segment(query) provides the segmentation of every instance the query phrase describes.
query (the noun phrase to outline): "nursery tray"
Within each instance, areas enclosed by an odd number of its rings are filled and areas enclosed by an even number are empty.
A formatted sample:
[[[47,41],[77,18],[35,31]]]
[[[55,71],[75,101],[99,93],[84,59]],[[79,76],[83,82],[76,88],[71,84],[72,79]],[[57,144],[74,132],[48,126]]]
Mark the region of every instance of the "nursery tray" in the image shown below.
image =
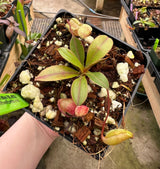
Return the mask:
[[[98,34],[102,34],[106,35],[111,38],[114,42],[115,43],[113,44],[122,49],[124,49],[127,51],[131,50],[136,53],[137,49],[118,39],[104,31],[91,24],[87,23],[89,22],[86,23],[93,27],[91,28]],[[30,58],[32,53],[37,49],[37,47],[43,40],[48,31],[52,28],[54,23],[55,23],[55,19],[64,15],[70,15],[68,16],[72,17],[76,16],[67,11],[62,9],[62,10],[59,11],[48,27],[45,31],[41,38],[36,45],[32,49],[25,59],[27,59],[26,60]],[[18,76],[20,72],[24,69],[27,64],[26,62],[23,62],[17,69],[7,85],[5,86],[4,91],[6,91],[10,84],[10,82],[14,81]],[[141,76],[137,82],[136,86],[135,86],[133,91],[129,100],[126,104],[126,106],[124,114],[126,114],[127,111],[137,91],[137,90],[142,78],[142,74]],[[43,120],[29,109],[30,108],[25,108],[24,110],[43,123],[53,130],[55,130],[53,126],[52,128],[51,125],[49,122]],[[98,160],[101,159],[105,156],[105,151],[106,153],[107,149],[106,147],[100,154],[92,155],[94,158]],[[59,132],[60,136],[61,135],[71,142],[75,142],[75,141],[71,135],[66,134]],[[145,69],[146,69],[149,63],[148,57],[147,57],[145,53],[142,52],[144,59],[144,63]],[[122,115],[118,121],[118,125],[120,125],[122,120]],[[78,147],[85,151],[81,144],[77,144]]]

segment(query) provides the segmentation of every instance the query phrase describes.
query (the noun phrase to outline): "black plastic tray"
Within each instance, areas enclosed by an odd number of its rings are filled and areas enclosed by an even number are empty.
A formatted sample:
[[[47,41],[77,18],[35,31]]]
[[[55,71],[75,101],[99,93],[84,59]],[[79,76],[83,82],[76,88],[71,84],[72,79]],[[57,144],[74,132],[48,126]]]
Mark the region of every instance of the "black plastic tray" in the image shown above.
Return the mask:
[[[129,15],[130,11],[129,4],[130,6],[130,2],[126,3],[126,1],[125,0],[121,0],[121,3],[125,10],[128,15]]]
[[[137,49],[120,40],[119,40],[111,35],[107,33],[102,30],[91,24],[90,24],[95,31],[99,34],[104,34],[108,36],[113,39],[115,45],[121,48],[125,48],[128,52],[130,50],[134,51],[137,51]],[[72,16],[73,17],[74,15],[63,9],[59,11],[46,30],[39,41],[38,42],[32,49],[25,59],[27,60],[30,56],[31,54],[37,47],[47,32],[52,28],[56,18],[62,16],[64,14],[68,14]],[[129,101],[126,106],[125,113],[125,115],[135,95],[138,88],[140,82],[142,78],[142,76],[141,76],[137,83],[137,85],[135,87],[131,97]],[[43,121],[28,109],[26,107],[24,110],[43,123],[53,130],[54,130],[47,122]],[[16,77],[20,72],[23,68],[23,65],[27,64],[25,61],[25,63],[23,62],[16,71],[14,75],[11,77],[10,81],[14,80]],[[149,63],[149,61],[147,55],[144,53],[143,53],[145,61],[144,59],[145,70],[146,69]],[[107,149],[106,149],[102,152],[101,153],[99,158],[98,154],[93,156],[95,159],[99,160],[100,156],[101,157],[104,157],[105,153]],[[72,137],[63,135],[63,137],[64,137],[71,142],[73,142],[73,138]],[[5,86],[4,90],[6,90],[7,87],[9,83]],[[122,117],[119,122],[119,126],[121,123]],[[81,146],[80,148],[83,150],[83,149]],[[87,23],[89,24],[88,21]],[[60,132],[59,134],[61,135]]]
[[[1,54],[0,55],[0,77],[1,77],[3,70],[9,57],[9,52],[5,52]]]

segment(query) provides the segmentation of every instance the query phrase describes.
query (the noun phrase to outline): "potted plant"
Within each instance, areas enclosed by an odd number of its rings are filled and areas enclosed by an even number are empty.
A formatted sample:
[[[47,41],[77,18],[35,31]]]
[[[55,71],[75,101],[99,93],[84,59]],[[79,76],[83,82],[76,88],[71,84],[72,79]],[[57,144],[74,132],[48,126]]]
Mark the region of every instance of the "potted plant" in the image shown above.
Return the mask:
[[[5,18],[11,15],[12,14],[13,4],[12,6],[12,1],[8,0],[1,0],[0,3],[0,18]]]
[[[147,57],[142,52],[137,50],[88,23],[83,23],[83,17],[80,21],[67,11],[61,10],[55,17],[39,42],[31,51],[27,57],[25,62],[19,67],[14,75],[3,91],[18,93],[30,103],[30,106],[25,110],[39,120],[78,146],[82,149],[98,159],[103,157],[108,146],[117,144],[133,136],[132,133],[124,129],[118,129],[119,126],[135,94],[141,79],[141,75],[143,74],[148,63]]]
[[[155,21],[156,21],[159,26],[160,26],[160,9],[149,9],[150,16],[151,14],[153,18]]]
[[[159,0],[148,0],[150,1],[146,0],[132,0],[132,2],[134,6],[145,7],[159,7],[160,5],[160,4]]]

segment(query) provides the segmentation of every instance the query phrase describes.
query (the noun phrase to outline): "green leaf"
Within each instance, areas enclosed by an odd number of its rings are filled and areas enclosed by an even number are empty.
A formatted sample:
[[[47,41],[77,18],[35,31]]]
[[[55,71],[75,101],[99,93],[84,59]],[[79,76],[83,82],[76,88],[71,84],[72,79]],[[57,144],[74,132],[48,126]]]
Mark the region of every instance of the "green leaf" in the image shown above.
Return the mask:
[[[133,26],[134,25],[142,22],[139,20],[137,20],[133,22]]]
[[[98,85],[107,89],[108,87],[109,89],[109,84],[108,80],[104,74],[100,72],[89,72],[89,70],[86,74],[94,83]]]
[[[58,49],[59,52],[62,57],[69,62],[80,69],[82,72],[84,68],[84,67],[76,56],[71,50],[64,47],[62,47]]]
[[[74,82],[72,84],[71,88],[71,92],[72,98],[76,105],[80,105],[84,103],[87,97],[88,93],[88,87],[86,78],[84,76],[80,76],[78,79],[74,80]]]
[[[86,67],[90,67],[88,66],[92,65],[98,61],[106,55],[111,49],[113,45],[113,40],[107,36],[105,35],[101,35],[96,38],[95,39],[91,44],[88,49],[86,63]]]
[[[19,28],[26,33],[27,36],[27,23],[26,25],[25,15],[24,11],[23,6],[19,1],[20,0],[17,0],[16,13],[17,21],[19,24]]]
[[[147,21],[149,22],[145,22],[145,24],[150,26],[151,27],[156,27],[155,23],[151,22],[153,21]]]
[[[130,131],[123,129],[114,129],[110,130],[110,131],[106,133],[105,137],[102,138],[102,140],[105,144],[112,145],[116,145],[128,139],[133,138],[133,133],[130,132]]]
[[[39,75],[35,77],[35,81],[54,81],[67,79],[75,77],[79,75],[79,72],[69,67],[68,67],[61,65],[54,65],[56,66],[51,66],[41,71]]]
[[[74,36],[72,36],[72,39],[70,41],[70,48],[79,60],[80,61],[83,66],[84,64],[85,55],[84,48],[81,41],[77,38]]]
[[[41,36],[41,33],[31,33],[31,31],[27,37],[27,40],[33,40],[37,41]]]

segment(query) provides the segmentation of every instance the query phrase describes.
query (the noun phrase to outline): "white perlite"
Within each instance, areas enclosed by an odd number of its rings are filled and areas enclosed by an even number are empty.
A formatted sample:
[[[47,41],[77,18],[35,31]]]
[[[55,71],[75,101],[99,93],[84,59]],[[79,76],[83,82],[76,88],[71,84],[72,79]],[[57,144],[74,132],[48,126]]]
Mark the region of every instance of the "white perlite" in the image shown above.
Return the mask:
[[[118,88],[119,87],[119,83],[115,81],[114,83],[113,81],[112,88]]]
[[[113,111],[117,108],[121,108],[122,106],[123,105],[119,102],[115,100],[112,100],[112,103],[111,108]]]
[[[62,23],[62,18],[60,17],[59,16],[56,20],[57,23]]]
[[[128,76],[129,70],[128,63],[124,62],[126,63],[121,63],[123,62],[119,63],[118,63],[116,68],[118,73],[120,77],[120,80],[124,81],[122,82],[127,82],[128,80]]]
[[[114,119],[110,116],[109,115],[106,121],[106,123],[115,125],[116,123]]]
[[[32,112],[41,112],[43,109],[43,105],[39,97],[40,96],[36,96],[36,97],[33,102]]]
[[[46,113],[46,118],[49,119],[54,119],[56,117],[57,113],[57,111],[53,110],[48,110]]]
[[[23,98],[34,99],[36,98],[36,96],[40,97],[40,92],[39,88],[38,88],[31,84],[27,84],[29,85],[24,86],[21,91],[21,95]]]
[[[134,55],[132,51],[130,51],[127,53],[127,57],[131,58],[129,59],[134,59],[135,56]]]
[[[62,45],[62,41],[55,40],[57,41],[53,42],[58,46],[61,46]]]
[[[22,84],[29,84],[30,82],[30,80],[32,76],[28,69],[26,70],[25,70],[20,73],[19,80]]]
[[[107,96],[107,92],[106,88],[101,88],[101,90],[98,94],[99,97],[103,97]],[[115,98],[116,100],[116,95],[113,91],[109,89],[109,95],[110,99],[114,100]]]
[[[94,40],[95,39],[91,36],[89,36],[84,39],[87,43],[91,44]]]

